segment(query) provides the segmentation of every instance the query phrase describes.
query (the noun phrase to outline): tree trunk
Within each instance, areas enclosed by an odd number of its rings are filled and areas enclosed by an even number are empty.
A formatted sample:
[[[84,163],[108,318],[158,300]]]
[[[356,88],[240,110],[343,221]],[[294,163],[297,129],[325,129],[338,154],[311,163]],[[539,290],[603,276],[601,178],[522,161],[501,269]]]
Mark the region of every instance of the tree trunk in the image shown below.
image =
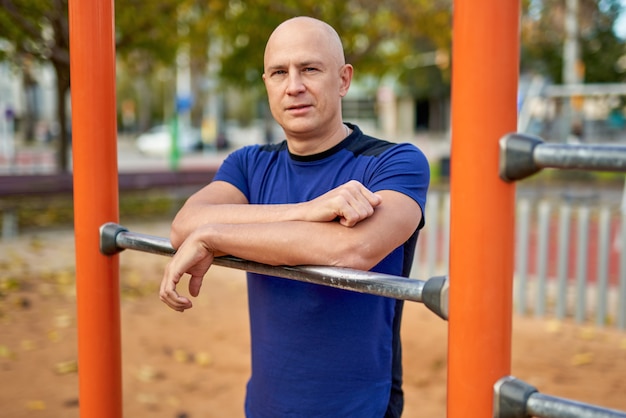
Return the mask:
[[[66,98],[70,85],[70,70],[69,65],[65,63],[53,62],[56,74],[57,110],[57,116],[60,130],[59,133],[59,138],[57,153],[57,172],[69,172],[69,167],[68,151],[71,144],[71,132],[68,128],[68,123],[66,103]]]

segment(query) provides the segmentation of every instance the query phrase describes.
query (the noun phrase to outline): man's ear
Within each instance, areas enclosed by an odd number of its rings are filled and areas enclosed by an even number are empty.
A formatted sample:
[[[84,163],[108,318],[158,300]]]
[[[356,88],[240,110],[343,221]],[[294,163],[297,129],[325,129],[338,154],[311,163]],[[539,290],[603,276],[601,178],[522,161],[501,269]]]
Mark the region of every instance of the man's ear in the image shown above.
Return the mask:
[[[341,82],[340,91],[340,96],[343,97],[346,95],[349,89],[353,75],[354,70],[352,64],[346,64],[341,67],[340,72],[340,78]]]

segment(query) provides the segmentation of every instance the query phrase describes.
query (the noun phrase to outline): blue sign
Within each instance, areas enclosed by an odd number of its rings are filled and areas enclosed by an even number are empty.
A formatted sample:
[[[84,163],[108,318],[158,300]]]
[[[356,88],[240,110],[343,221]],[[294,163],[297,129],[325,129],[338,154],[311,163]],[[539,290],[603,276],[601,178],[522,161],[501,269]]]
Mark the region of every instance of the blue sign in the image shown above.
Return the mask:
[[[190,95],[186,96],[177,96],[176,101],[176,108],[177,112],[181,112],[185,111],[190,110],[193,104],[193,97]]]

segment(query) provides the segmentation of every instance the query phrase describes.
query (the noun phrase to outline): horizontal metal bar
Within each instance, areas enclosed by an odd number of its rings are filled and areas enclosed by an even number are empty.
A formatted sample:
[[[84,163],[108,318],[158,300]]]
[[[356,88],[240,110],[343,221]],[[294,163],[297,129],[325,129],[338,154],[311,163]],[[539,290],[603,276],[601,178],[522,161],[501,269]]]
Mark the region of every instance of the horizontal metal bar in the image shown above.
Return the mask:
[[[505,376],[497,381],[494,386],[494,418],[526,418],[530,417],[543,418],[626,418],[626,412],[606,408],[571,400],[547,395],[539,393],[536,388],[512,376]]]
[[[358,292],[423,303],[431,310],[443,319],[447,319],[448,311],[448,282],[446,277],[435,277],[425,281],[380,273],[343,268],[320,266],[273,266],[229,256],[216,257],[213,264],[221,266],[305,282],[318,284]],[[126,249],[136,250],[160,255],[173,256],[175,252],[168,239],[129,231],[125,228],[114,223],[106,223],[100,229],[100,249],[103,254],[111,255]]]
[[[542,96],[553,97],[589,96],[617,96],[626,95],[626,83],[601,83],[592,84],[582,83],[580,84],[552,85],[546,86]]]
[[[544,143],[542,139],[531,135],[514,133],[504,136],[500,141],[500,177],[506,181],[514,181],[523,179],[532,175],[544,168],[621,172],[626,172],[626,146],[621,145],[597,144],[568,144]]]
[[[598,144],[551,144],[541,144],[534,148],[534,160],[537,166],[544,168],[579,169],[582,170],[605,171],[626,172],[626,147],[618,145]]]
[[[529,416],[540,418],[626,418],[626,413],[621,411],[604,408],[567,399],[546,395],[539,393],[534,393],[529,397],[526,409]]]

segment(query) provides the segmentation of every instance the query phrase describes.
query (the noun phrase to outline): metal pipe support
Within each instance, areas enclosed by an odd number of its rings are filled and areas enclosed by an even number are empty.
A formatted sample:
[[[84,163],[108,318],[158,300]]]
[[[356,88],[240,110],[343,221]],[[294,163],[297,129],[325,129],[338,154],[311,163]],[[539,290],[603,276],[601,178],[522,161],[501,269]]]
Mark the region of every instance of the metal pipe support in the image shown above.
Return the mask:
[[[448,319],[448,281],[446,276],[434,277],[426,281],[379,273],[345,268],[318,266],[273,266],[250,261],[231,256],[223,256],[214,258],[214,265],[226,267],[300,281],[318,284],[358,292],[423,303],[432,311],[443,319]],[[100,227],[100,251],[106,255],[112,255],[120,252],[125,249],[129,249],[161,255],[173,256],[176,252],[168,239],[129,231],[124,227],[114,223],[106,223]]]

